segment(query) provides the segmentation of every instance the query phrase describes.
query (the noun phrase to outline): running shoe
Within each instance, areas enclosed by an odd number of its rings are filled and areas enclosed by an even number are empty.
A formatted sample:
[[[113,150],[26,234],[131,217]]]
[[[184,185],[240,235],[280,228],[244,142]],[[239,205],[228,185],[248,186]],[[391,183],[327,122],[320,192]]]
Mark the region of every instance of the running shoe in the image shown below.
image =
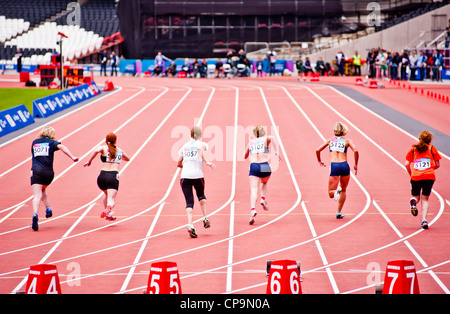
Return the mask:
[[[415,198],[411,198],[410,200],[411,212],[413,216],[417,216],[418,215],[418,211],[416,206],[417,204],[416,205],[416,200]]]
[[[38,215],[36,214],[33,215],[32,224],[32,228],[34,231],[38,231]]]
[[[334,194],[334,200],[338,201],[339,200],[342,188],[340,187],[338,187]]]
[[[111,209],[110,205],[109,207],[108,205],[105,210],[101,213],[100,218],[104,218],[110,213]]]
[[[255,218],[257,214],[256,210],[251,210],[251,215],[249,223],[251,225],[253,225],[255,221]]]
[[[194,228],[189,226],[188,225],[187,230],[191,238],[197,238],[197,235]]]
[[[336,219],[343,219],[345,217],[341,212],[337,212],[336,215]]]
[[[46,212],[46,218],[48,218],[52,217],[52,213],[53,214],[51,209],[49,208],[51,207],[47,207]]]
[[[424,229],[428,229],[428,224],[426,220],[423,220],[421,223],[421,228]]]
[[[210,222],[208,218],[209,217],[205,217],[203,221],[204,228],[209,228],[210,226]]]
[[[265,211],[268,211],[269,209],[267,202],[263,199],[261,199],[260,203]]]
[[[106,215],[105,220],[114,221],[117,219],[115,218],[117,217],[113,216],[114,211],[111,211]]]

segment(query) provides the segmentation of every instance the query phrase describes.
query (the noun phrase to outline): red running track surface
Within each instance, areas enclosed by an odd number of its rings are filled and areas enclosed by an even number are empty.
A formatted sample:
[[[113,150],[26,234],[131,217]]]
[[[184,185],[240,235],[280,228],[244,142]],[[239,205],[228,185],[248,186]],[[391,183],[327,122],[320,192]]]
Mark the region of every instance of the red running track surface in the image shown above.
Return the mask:
[[[418,135],[403,132],[326,84],[312,84],[282,79],[253,80],[125,78],[113,78],[115,86],[120,88],[102,99],[52,123],[60,140],[81,160],[74,164],[60,152],[55,155],[55,181],[47,188],[55,217],[46,220],[41,204],[39,232],[31,231],[31,189],[29,185],[30,160],[29,147],[38,130],[0,147],[2,162],[0,166],[0,293],[24,290],[29,266],[40,263],[57,264],[63,293],[140,293],[146,288],[151,263],[164,260],[177,262],[183,293],[203,294],[216,293],[266,293],[266,260],[293,259],[301,262],[303,291],[309,294],[354,293],[374,294],[375,284],[383,281],[387,261],[401,259],[411,260],[415,263],[421,293],[450,293],[449,214],[450,180],[448,176],[449,158],[444,154],[430,201],[429,230],[420,229],[420,218],[411,216],[409,208],[410,188],[409,179],[403,166],[405,154]],[[189,135],[189,130],[194,124],[202,125],[204,141],[210,144],[209,157],[217,166],[216,170],[205,169],[207,205],[212,228],[203,229],[201,212],[197,201],[194,208],[198,238],[192,240],[186,231],[185,203],[179,184],[179,171],[176,167],[176,152]],[[314,152],[326,138],[332,137],[333,123],[342,120],[351,130],[348,136],[356,143],[361,156],[357,176],[352,173],[342,221],[335,218],[337,203],[326,195],[329,167],[319,167]],[[271,209],[266,212],[259,207],[255,225],[249,226],[250,192],[248,178],[249,162],[242,157],[252,127],[258,124],[266,126],[269,134],[279,138],[283,159],[280,163],[272,162],[273,173],[270,180],[267,199]],[[101,162],[96,159],[88,169],[83,167],[92,149],[101,143],[109,131],[117,132],[119,145],[133,158],[122,165],[116,209],[117,222],[110,222],[100,219],[102,195],[96,184]],[[395,102],[390,100],[394,92],[389,89],[369,91],[379,100],[402,111],[409,102],[421,103],[423,96],[410,94],[401,101],[407,91],[398,88]],[[419,120],[433,125],[433,117],[425,112]],[[449,105],[444,110],[448,128]],[[329,155],[324,151],[321,158],[327,163]],[[353,156],[350,150],[349,162],[353,170]],[[435,123],[435,129],[446,124]]]

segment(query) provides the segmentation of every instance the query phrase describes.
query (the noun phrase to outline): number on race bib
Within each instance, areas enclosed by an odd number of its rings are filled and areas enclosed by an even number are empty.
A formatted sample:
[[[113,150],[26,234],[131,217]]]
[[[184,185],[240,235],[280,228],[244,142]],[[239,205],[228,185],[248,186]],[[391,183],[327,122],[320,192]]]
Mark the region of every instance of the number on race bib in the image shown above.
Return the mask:
[[[420,159],[416,159],[414,162],[414,169],[419,170],[425,170],[431,167],[431,160],[428,158],[422,158]]]
[[[266,145],[265,144],[265,140],[263,139],[258,139],[251,141],[249,145],[249,150],[251,155],[261,153],[267,153],[268,149]]]
[[[186,147],[184,150],[183,154],[183,158],[186,160],[196,160],[198,155],[198,151],[197,147],[193,146],[194,147]]]
[[[345,148],[346,140],[344,139],[331,139],[330,142],[330,151],[343,152],[345,152]]]
[[[33,151],[34,157],[43,156],[49,156],[49,144],[47,143],[42,143],[40,144],[35,144],[33,147]]]

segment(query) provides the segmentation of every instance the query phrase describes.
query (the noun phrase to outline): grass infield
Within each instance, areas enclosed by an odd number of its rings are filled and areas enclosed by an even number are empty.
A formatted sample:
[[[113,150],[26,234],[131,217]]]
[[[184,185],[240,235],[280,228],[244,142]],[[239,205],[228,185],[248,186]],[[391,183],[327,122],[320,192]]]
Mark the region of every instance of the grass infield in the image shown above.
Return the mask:
[[[0,111],[4,110],[23,104],[26,106],[30,113],[32,113],[32,101],[58,92],[61,90],[53,90],[37,88],[32,88],[28,89],[22,88],[0,88]]]

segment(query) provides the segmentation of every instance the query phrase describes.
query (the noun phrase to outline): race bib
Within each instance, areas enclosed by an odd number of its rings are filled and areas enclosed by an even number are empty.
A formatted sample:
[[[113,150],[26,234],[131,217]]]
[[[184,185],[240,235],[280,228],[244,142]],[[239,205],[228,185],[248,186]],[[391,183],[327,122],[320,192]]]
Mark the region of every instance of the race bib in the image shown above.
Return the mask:
[[[345,147],[346,141],[347,140],[343,139],[332,138],[330,141],[330,146],[329,144],[330,150],[330,151],[343,152],[345,152]]]
[[[183,152],[183,159],[186,160],[196,160],[198,155],[198,150],[196,146],[191,146],[189,147],[184,147]]]
[[[428,158],[419,158],[421,159],[416,159],[414,162],[414,169],[419,170],[425,170],[431,167],[431,160]]]
[[[49,143],[35,143],[33,147],[33,153],[34,157],[43,156],[49,156],[49,149],[50,151]]]
[[[268,152],[268,148],[269,147],[265,146],[265,139],[254,139],[256,140],[252,140],[249,145],[249,150],[251,155],[261,153],[266,153]]]
[[[106,161],[110,163],[115,163],[120,164],[122,159],[122,151],[118,151],[116,152],[116,156],[112,161],[110,158],[110,153],[108,152]]]

